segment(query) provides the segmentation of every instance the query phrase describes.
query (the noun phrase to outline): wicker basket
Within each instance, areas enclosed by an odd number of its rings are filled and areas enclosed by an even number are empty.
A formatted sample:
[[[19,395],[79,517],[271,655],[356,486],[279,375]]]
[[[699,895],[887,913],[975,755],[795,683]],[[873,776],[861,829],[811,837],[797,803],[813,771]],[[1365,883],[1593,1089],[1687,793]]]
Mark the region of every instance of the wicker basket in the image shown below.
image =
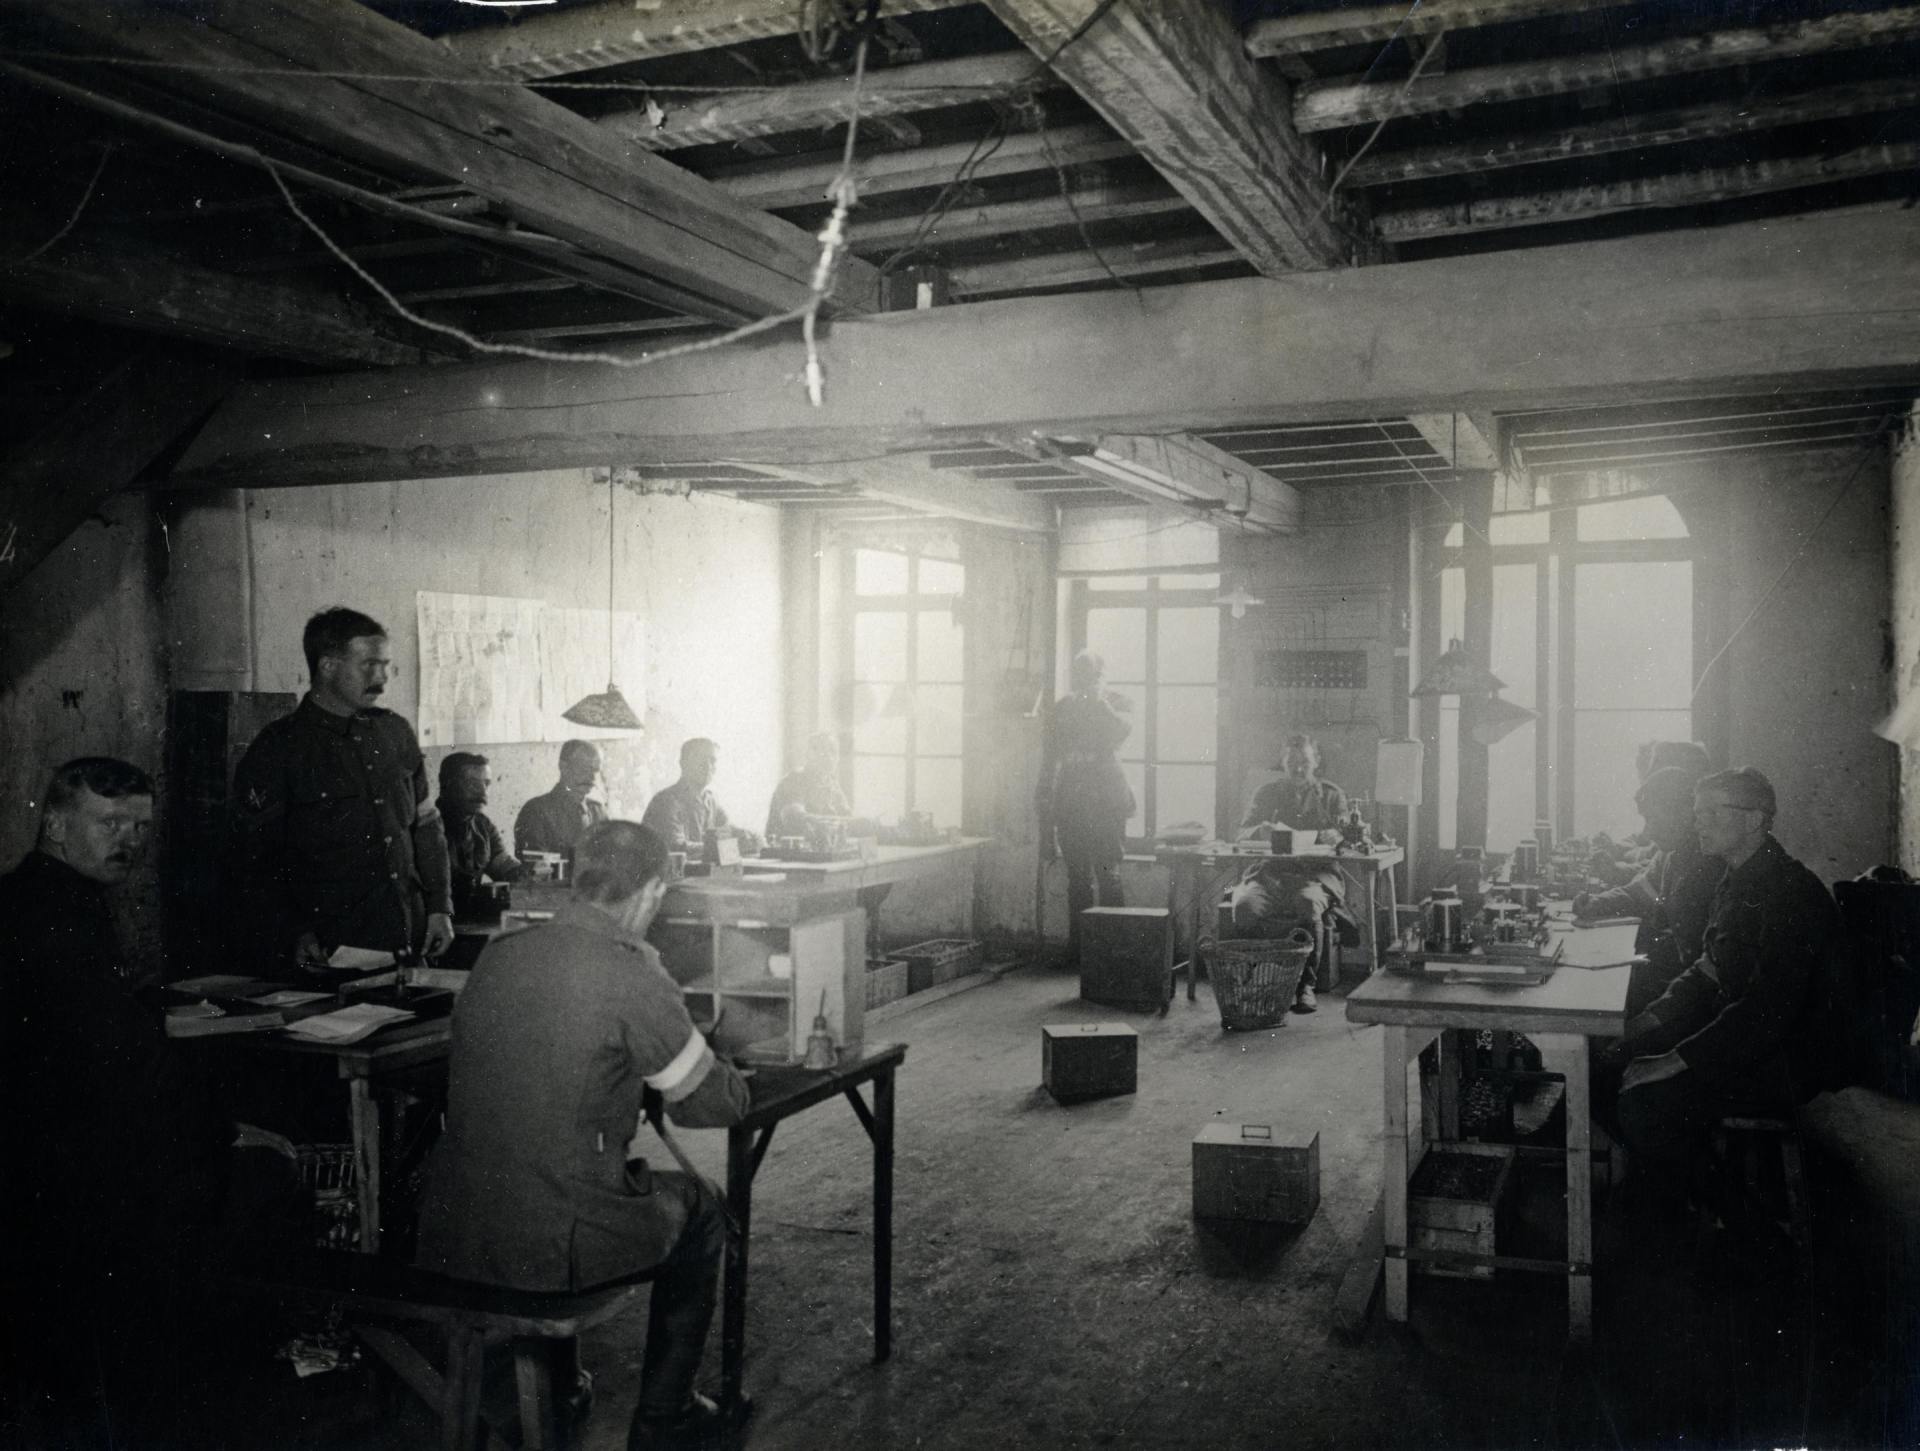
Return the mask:
[[[1314,950],[1313,936],[1298,928],[1289,939],[1235,939],[1201,944],[1224,1030],[1266,1029],[1283,1024],[1293,1003],[1300,979]]]

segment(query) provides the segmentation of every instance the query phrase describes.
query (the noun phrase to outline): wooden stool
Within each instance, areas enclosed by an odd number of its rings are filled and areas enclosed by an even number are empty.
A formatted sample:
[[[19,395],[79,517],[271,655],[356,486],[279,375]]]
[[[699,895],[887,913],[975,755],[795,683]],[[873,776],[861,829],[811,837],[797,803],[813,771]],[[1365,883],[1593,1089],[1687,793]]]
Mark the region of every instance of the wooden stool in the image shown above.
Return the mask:
[[[482,1427],[480,1408],[485,1353],[490,1346],[510,1342],[513,1351],[522,1447],[562,1451],[570,1434],[561,1405],[572,1386],[555,1386],[553,1370],[567,1342],[618,1314],[649,1275],[580,1292],[532,1292],[498,1288],[432,1274],[392,1260],[351,1252],[313,1250],[273,1256],[236,1274],[238,1284],[281,1298],[342,1309],[365,1344],[441,1417],[443,1451],[476,1451]],[[437,1369],[404,1337],[384,1321],[408,1321],[437,1327],[444,1337],[444,1369]],[[489,1451],[504,1444],[488,1430]]]
[[[1745,1135],[1745,1151],[1738,1166],[1742,1191],[1747,1200],[1784,1231],[1796,1254],[1796,1273],[1809,1274],[1811,1269],[1812,1232],[1811,1209],[1805,1180],[1802,1151],[1796,1126],[1788,1119],[1731,1116],[1721,1119],[1716,1134],[1719,1157],[1732,1170],[1730,1135]],[[1770,1140],[1778,1147],[1785,1212],[1784,1225],[1762,1205],[1758,1154],[1761,1143]]]

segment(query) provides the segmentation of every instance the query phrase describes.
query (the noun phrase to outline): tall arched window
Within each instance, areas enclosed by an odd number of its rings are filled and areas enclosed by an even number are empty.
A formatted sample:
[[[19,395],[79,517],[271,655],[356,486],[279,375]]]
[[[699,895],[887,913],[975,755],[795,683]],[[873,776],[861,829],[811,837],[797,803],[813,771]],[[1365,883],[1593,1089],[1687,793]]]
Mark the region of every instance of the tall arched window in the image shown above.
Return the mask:
[[[1499,852],[1532,833],[1536,820],[1551,820],[1561,837],[1604,831],[1619,839],[1641,828],[1633,804],[1636,748],[1649,739],[1693,739],[1693,540],[1670,498],[1648,494],[1540,511],[1495,515],[1487,532],[1492,559],[1492,670],[1507,683],[1502,698],[1537,711],[1539,717],[1489,747],[1487,845]],[[1441,640],[1465,635],[1464,526],[1455,522],[1442,535],[1437,600]],[[1459,701],[1448,698],[1441,706],[1437,782],[1440,847],[1456,845]]]

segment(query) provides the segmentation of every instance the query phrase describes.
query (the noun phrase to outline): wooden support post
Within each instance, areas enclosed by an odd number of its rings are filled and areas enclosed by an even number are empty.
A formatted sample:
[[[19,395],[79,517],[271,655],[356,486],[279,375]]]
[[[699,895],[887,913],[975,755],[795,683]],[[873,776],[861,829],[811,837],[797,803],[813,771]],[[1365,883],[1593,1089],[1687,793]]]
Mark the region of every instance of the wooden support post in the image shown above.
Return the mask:
[[[1462,642],[1469,657],[1478,664],[1490,666],[1492,635],[1492,552],[1489,538],[1494,475],[1477,469],[1457,471],[1462,523],[1465,577],[1465,631]],[[1458,737],[1459,760],[1455,842],[1461,847],[1486,847],[1487,823],[1489,779],[1488,747],[1473,738],[1473,730],[1483,722],[1486,696],[1461,695]]]
[[[1568,1295],[1569,1339],[1577,1343],[1591,1342],[1593,1331],[1593,1236],[1591,1160],[1591,1114],[1588,1041],[1585,1036],[1568,1034],[1534,1034],[1541,1049],[1564,1053],[1566,1142]]]
[[[1407,1028],[1388,1024],[1382,1033],[1382,1061],[1384,1106],[1383,1233],[1387,1252],[1385,1260],[1385,1302],[1387,1319],[1404,1324],[1409,1314],[1408,1260],[1390,1251],[1408,1246],[1408,1181],[1412,1168],[1408,1134],[1407,1074],[1409,1047]]]

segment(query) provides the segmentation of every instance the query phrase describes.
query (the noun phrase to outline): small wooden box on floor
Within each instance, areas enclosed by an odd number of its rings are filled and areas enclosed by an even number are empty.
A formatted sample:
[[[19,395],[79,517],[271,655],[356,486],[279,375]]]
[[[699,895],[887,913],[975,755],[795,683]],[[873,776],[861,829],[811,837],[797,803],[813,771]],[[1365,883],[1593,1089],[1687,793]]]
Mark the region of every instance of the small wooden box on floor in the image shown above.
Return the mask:
[[[1286,1137],[1271,1124],[1219,1122],[1207,1124],[1192,1141],[1193,1211],[1195,1217],[1260,1221],[1291,1225],[1307,1224],[1317,1210],[1320,1195],[1319,1136],[1315,1131],[1304,1142]]]
[[[1496,1254],[1496,1224],[1500,1203],[1516,1156],[1512,1145],[1459,1142],[1431,1145],[1409,1183],[1408,1214],[1413,1248],[1485,1255]],[[1492,1279],[1493,1265],[1452,1266],[1415,1261],[1419,1273],[1455,1278]]]
[[[1136,1092],[1138,1034],[1125,1024],[1098,1024],[1044,1025],[1042,1030],[1043,1046],[1042,1064],[1043,1086],[1058,1102],[1067,1103],[1102,1097],[1130,1094]]]
[[[1125,1009],[1158,1011],[1167,999],[1171,978],[1170,915],[1166,908],[1093,907],[1081,913],[1080,996],[1087,1001]]]

